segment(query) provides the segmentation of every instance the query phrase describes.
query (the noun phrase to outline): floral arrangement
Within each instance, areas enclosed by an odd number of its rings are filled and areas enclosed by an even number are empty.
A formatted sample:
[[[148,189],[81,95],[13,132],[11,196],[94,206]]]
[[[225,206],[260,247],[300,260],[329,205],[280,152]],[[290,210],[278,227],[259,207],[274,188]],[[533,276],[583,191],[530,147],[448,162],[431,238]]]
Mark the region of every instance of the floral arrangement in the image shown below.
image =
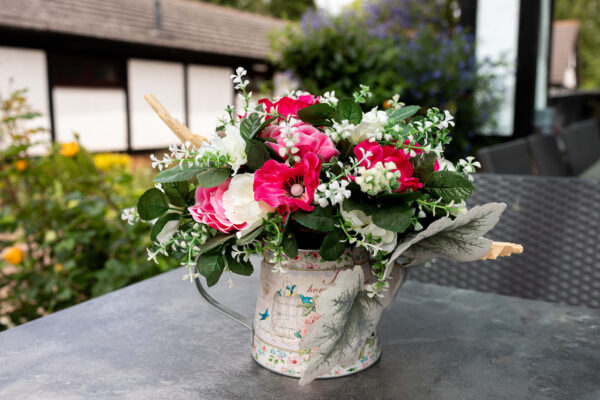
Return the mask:
[[[453,164],[444,158],[444,147],[449,143],[454,120],[449,112],[433,108],[426,110],[400,103],[397,95],[390,100],[386,111],[374,108],[364,113],[361,106],[371,94],[368,87],[361,85],[351,98],[337,99],[333,91],[320,96],[297,92],[273,101],[268,99],[253,101],[244,69],[238,68],[232,79],[243,101],[241,110],[228,106],[215,131],[206,136],[194,135],[155,102],[151,104],[184,143],[172,146],[162,159],[152,155],[153,167],[160,171],[155,178],[156,186],[142,194],[136,209],[125,210],[123,218],[133,222],[137,217],[153,223],[152,234],[153,246],[148,249],[149,258],[155,260],[158,254],[175,256],[189,271],[185,278],[204,276],[209,286],[216,284],[223,274],[249,275],[254,271],[249,257],[254,254],[264,257],[282,273],[290,259],[297,257],[299,248],[316,248],[322,260],[337,260],[348,247],[361,248],[370,254],[374,279],[368,290],[370,297],[386,289],[389,268],[408,247],[407,243],[415,243],[441,217],[449,225],[467,212],[465,201],[474,190],[471,175],[479,165],[472,156]],[[492,241],[477,242],[483,233],[473,227],[477,234],[462,244],[460,259],[479,259],[489,251]],[[496,220],[503,208],[495,207],[491,218]],[[414,254],[411,261],[428,259]]]

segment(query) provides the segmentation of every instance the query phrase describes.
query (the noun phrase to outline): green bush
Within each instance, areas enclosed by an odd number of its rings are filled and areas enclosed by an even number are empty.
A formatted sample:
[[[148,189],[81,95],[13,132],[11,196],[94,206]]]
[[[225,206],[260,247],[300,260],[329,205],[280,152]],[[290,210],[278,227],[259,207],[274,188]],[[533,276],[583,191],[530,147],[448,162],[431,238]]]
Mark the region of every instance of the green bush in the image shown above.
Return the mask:
[[[492,72],[499,62],[490,60],[480,63],[475,62],[475,44],[473,35],[459,26],[451,11],[455,1],[407,0],[400,2],[393,0],[366,1],[364,7],[346,12],[334,18],[319,11],[308,11],[299,24],[290,23],[284,31],[272,33],[273,61],[279,69],[290,71],[300,80],[302,89],[314,93],[335,90],[337,98],[350,97],[357,81],[370,86],[373,95],[367,102],[366,107],[382,106],[396,93],[400,94],[400,100],[407,104],[421,104],[423,108],[434,107],[450,110],[456,117],[456,126],[453,132],[454,141],[447,150],[447,156],[452,159],[463,157],[474,151],[472,144],[490,144],[488,139],[476,136],[484,126],[493,128],[492,116],[498,108],[502,89]]]
[[[125,156],[115,156],[118,162],[113,162],[105,155],[97,160],[102,169],[97,167],[92,156],[76,142],[52,146],[47,154],[37,157],[28,157],[32,134],[40,130],[26,128],[37,115],[29,110],[24,91],[17,91],[7,99],[1,99],[0,142],[9,144],[0,153],[0,246],[11,248],[0,262],[0,314],[4,316],[0,321],[0,330],[19,324],[154,275],[169,268],[165,263],[157,265],[147,260],[146,249],[149,244],[149,226],[141,224],[130,226],[120,219],[121,208],[133,204],[151,180],[150,174],[139,173],[133,176],[123,162]]]

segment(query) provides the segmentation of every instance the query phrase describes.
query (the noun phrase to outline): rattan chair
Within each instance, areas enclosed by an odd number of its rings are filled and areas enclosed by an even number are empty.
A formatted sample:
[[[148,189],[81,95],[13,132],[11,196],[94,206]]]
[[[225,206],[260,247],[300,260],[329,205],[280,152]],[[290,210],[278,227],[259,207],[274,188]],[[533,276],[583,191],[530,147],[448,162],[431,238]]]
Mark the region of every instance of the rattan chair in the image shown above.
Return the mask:
[[[580,174],[593,164],[600,159],[600,135],[598,131],[598,125],[597,120],[593,119],[575,123],[565,128],[562,134],[565,143],[567,155],[572,171],[576,176]]]
[[[549,135],[535,134],[527,137],[528,143],[535,163],[537,167],[538,175],[547,176],[567,176],[567,168],[562,155],[559,149],[555,135]]]
[[[469,206],[491,202],[505,202],[508,206],[499,223],[487,236],[495,240],[521,243],[524,247],[524,254],[494,260],[460,263],[439,259],[426,266],[411,268],[407,278],[419,281],[533,299],[600,308],[600,180],[588,180],[576,178],[547,177],[483,174],[476,174],[475,179],[475,191],[468,202]]]
[[[482,165],[483,172],[488,173],[511,174],[516,174],[529,175],[533,174],[532,163],[526,139],[518,139],[504,143],[480,149],[477,153],[477,157]]]

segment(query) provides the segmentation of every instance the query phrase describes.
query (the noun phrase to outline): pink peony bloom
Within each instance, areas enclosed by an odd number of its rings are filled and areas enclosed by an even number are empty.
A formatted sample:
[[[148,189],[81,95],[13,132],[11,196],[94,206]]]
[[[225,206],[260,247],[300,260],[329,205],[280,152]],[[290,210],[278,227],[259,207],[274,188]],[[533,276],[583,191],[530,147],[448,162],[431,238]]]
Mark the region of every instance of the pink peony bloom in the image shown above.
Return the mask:
[[[278,207],[278,212],[283,215],[287,215],[291,212],[301,209],[305,211],[311,211],[315,208],[311,204],[313,200],[314,192],[319,183],[319,175],[322,162],[314,153],[308,153],[300,162],[291,167],[273,160],[268,160],[260,169],[255,172],[254,181],[254,197],[256,201],[263,201],[273,207]]]
[[[272,103],[269,99],[265,98],[259,100],[258,103],[265,105],[265,111],[269,113],[275,110],[284,117],[293,117],[297,116],[297,111],[310,105],[319,104],[318,97],[311,95],[300,95],[296,100],[289,97],[283,97],[274,103]]]
[[[291,126],[295,129],[294,134],[298,133],[299,142],[295,145],[299,150],[297,155],[302,158],[310,152],[322,157],[325,162],[328,162],[331,158],[340,154],[335,145],[329,137],[311,125],[298,121]],[[285,147],[284,136],[281,136],[285,128],[278,125],[267,126],[260,135],[263,137],[276,139],[278,143],[266,143],[279,154],[279,150]],[[282,158],[288,159],[287,155]]]
[[[195,205],[188,208],[194,220],[207,225],[224,233],[228,233],[232,230],[239,230],[244,229],[247,225],[246,223],[238,224],[233,224],[225,215],[225,210],[223,206],[223,195],[229,187],[231,178],[229,178],[217,187],[209,188],[197,187],[195,194]]]
[[[381,146],[380,144],[366,140],[358,144],[354,149],[355,155],[361,160],[367,151],[373,154],[366,159],[362,161],[360,165],[369,169],[373,167],[378,161],[384,164],[388,162],[393,162],[396,166],[395,171],[400,171],[401,175],[399,181],[401,185],[398,191],[404,192],[408,189],[417,190],[423,187],[418,178],[413,177],[413,169],[409,158],[402,149],[397,149],[393,146]]]

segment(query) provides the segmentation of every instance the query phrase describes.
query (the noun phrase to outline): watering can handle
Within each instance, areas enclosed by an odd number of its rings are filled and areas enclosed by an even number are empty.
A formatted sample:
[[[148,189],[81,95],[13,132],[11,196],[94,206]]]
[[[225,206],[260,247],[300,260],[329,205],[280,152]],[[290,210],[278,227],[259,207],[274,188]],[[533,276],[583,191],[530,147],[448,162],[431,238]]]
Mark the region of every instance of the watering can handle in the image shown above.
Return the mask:
[[[195,273],[194,281],[197,289],[200,294],[206,301],[209,305],[229,318],[237,322],[246,327],[252,331],[253,329],[251,321],[238,313],[227,307],[223,305],[210,296],[202,284],[200,278],[197,267],[195,267]]]

